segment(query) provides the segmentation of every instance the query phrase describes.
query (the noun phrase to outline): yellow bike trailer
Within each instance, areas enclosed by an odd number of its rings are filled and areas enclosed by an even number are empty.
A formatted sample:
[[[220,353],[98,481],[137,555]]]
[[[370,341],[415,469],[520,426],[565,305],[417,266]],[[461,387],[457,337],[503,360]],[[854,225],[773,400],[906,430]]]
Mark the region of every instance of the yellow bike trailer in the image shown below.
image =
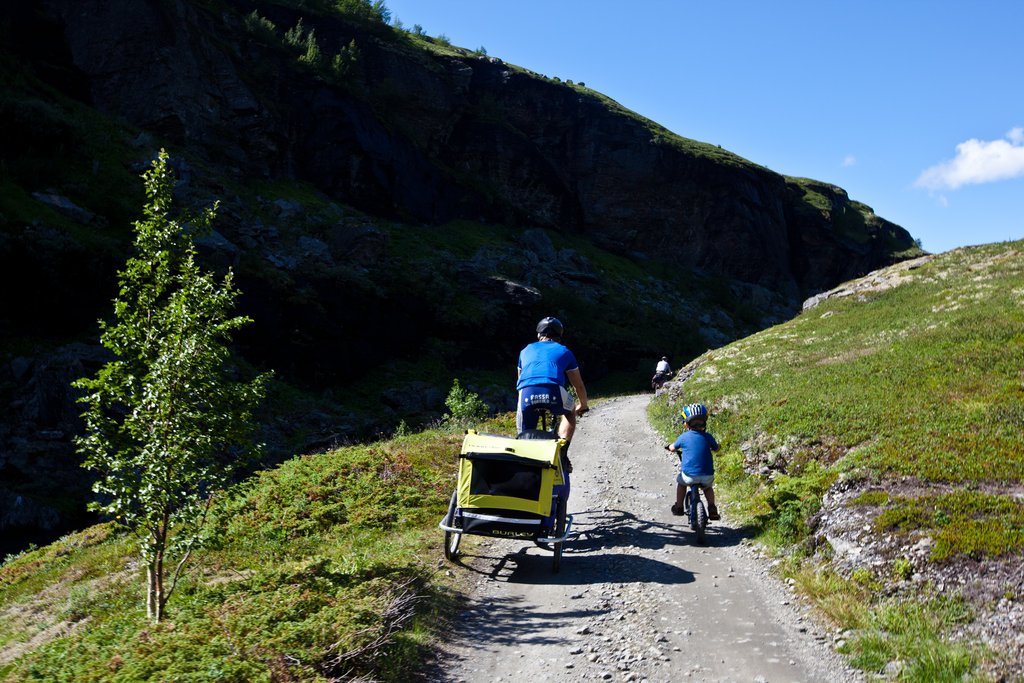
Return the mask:
[[[459,462],[457,487],[451,498],[448,512],[439,526],[445,533],[445,556],[452,560],[456,556],[462,534],[534,540],[538,546],[554,550],[554,570],[558,572],[563,542],[568,538],[573,517],[565,513],[569,489],[569,477],[563,466],[564,441],[560,439],[522,439],[484,434],[469,429],[464,439]]]

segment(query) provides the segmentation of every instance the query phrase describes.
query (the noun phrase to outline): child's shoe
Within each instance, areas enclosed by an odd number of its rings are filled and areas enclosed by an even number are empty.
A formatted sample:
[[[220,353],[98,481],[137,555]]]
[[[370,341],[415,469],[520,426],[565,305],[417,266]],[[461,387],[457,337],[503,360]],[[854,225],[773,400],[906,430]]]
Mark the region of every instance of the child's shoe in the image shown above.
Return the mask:
[[[684,510],[679,506],[674,503],[671,507],[672,514],[676,516],[680,516],[684,515]]]
[[[708,520],[720,520],[720,516],[718,512],[717,507],[709,504],[708,509]]]

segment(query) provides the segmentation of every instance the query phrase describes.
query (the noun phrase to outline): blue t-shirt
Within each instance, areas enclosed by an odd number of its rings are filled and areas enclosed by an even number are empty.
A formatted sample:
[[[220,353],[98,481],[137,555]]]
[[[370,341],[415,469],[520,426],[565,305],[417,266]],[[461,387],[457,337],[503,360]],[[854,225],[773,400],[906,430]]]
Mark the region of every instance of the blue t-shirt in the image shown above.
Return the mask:
[[[527,345],[520,353],[517,367],[521,370],[517,386],[517,390],[530,386],[553,385],[565,387],[568,383],[565,371],[578,369],[578,364],[572,352],[560,343],[552,341],[540,341]]]
[[[719,446],[713,436],[705,431],[689,430],[680,435],[673,444],[673,449],[679,449],[681,453],[680,467],[682,472],[689,476],[714,475],[714,468],[712,451],[718,450]]]

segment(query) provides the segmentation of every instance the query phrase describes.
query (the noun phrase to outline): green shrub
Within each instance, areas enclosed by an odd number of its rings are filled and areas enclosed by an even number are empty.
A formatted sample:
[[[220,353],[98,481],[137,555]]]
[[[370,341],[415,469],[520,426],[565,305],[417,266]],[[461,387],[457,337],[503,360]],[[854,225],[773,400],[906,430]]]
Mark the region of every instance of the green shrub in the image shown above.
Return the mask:
[[[263,40],[264,42],[274,44],[277,40],[277,33],[275,24],[270,20],[259,15],[258,11],[254,11],[244,19],[244,25],[247,31],[251,34]]]
[[[336,9],[351,19],[372,24],[387,24],[391,21],[392,15],[384,0],[335,0]]]
[[[315,30],[310,30],[305,39],[305,52],[299,57],[299,61],[314,67],[320,66],[321,58],[321,53],[319,45],[315,37]]]
[[[863,588],[869,590],[876,590],[880,587],[880,583],[876,578],[871,570],[867,568],[861,567],[854,570],[851,575],[851,579],[854,583]]]
[[[469,392],[461,386],[459,380],[455,379],[445,402],[449,412],[443,418],[445,424],[450,427],[465,427],[486,417],[489,410],[487,404],[480,400],[478,394]]]
[[[362,57],[361,52],[355,40],[354,38],[332,58],[331,69],[335,76],[344,81],[354,80],[357,76]]]
[[[898,558],[893,561],[892,572],[893,576],[899,580],[908,580],[913,576],[914,570],[912,562],[906,558]]]
[[[305,50],[306,46],[305,41],[305,28],[301,16],[295,26],[287,30],[284,35],[284,40],[285,44],[293,48]]]

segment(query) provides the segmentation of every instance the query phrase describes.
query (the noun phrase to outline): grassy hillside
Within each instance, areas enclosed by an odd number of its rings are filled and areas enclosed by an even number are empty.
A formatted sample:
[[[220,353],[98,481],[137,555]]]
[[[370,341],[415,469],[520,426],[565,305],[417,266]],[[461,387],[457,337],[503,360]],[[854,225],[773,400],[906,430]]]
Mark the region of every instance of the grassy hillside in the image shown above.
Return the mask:
[[[666,436],[678,428],[674,418],[683,402],[705,401],[713,415],[710,429],[724,445],[717,469],[729,512],[749,522],[788,559],[782,567],[845,633],[841,647],[861,669],[879,672],[895,661],[906,680],[949,680],[1007,670],[1016,654],[1000,650],[999,615],[1015,614],[1021,595],[1020,561],[1024,552],[1024,438],[1024,242],[1015,242],[964,249],[895,266],[844,286],[791,321],[699,357],[688,369],[693,375],[652,407],[652,417]],[[994,647],[985,649],[976,643],[992,639]]]
[[[324,681],[363,676],[385,681],[402,681],[423,661],[418,645],[444,628],[445,604],[453,599],[437,569],[441,537],[435,526],[447,507],[462,437],[461,429],[437,429],[363,447],[353,447],[297,458],[257,476],[218,501],[210,547],[198,556],[193,571],[171,599],[169,618],[155,626],[145,619],[142,574],[133,538],[106,524],[70,535],[49,546],[10,558],[0,567],[0,680],[77,681],[219,680],[224,681]],[[494,433],[513,431],[512,423],[490,422],[483,427]]]
[[[719,463],[719,492],[731,519],[744,520],[780,556],[779,566],[837,627],[837,645],[859,668],[911,680],[984,680],[1015,671],[1013,655],[1001,649],[1000,617],[1009,624],[1019,604],[1024,506],[1021,502],[1024,321],[1024,242],[960,250],[894,267],[845,286],[794,320],[701,356],[685,371],[690,377],[652,407],[652,416],[666,436],[677,428],[673,417],[682,401],[703,400],[712,410],[711,428],[724,446]],[[324,680],[345,675],[399,681],[422,660],[422,645],[442,630],[453,599],[438,568],[438,523],[453,485],[460,431],[439,429],[297,458],[248,480],[233,496],[219,497],[210,545],[172,599],[167,621],[155,627],[145,619],[135,541],[109,525],[94,527],[49,546],[8,558],[0,568],[0,680],[89,681],[204,680]],[[484,424],[487,431],[510,433],[508,421]]]

